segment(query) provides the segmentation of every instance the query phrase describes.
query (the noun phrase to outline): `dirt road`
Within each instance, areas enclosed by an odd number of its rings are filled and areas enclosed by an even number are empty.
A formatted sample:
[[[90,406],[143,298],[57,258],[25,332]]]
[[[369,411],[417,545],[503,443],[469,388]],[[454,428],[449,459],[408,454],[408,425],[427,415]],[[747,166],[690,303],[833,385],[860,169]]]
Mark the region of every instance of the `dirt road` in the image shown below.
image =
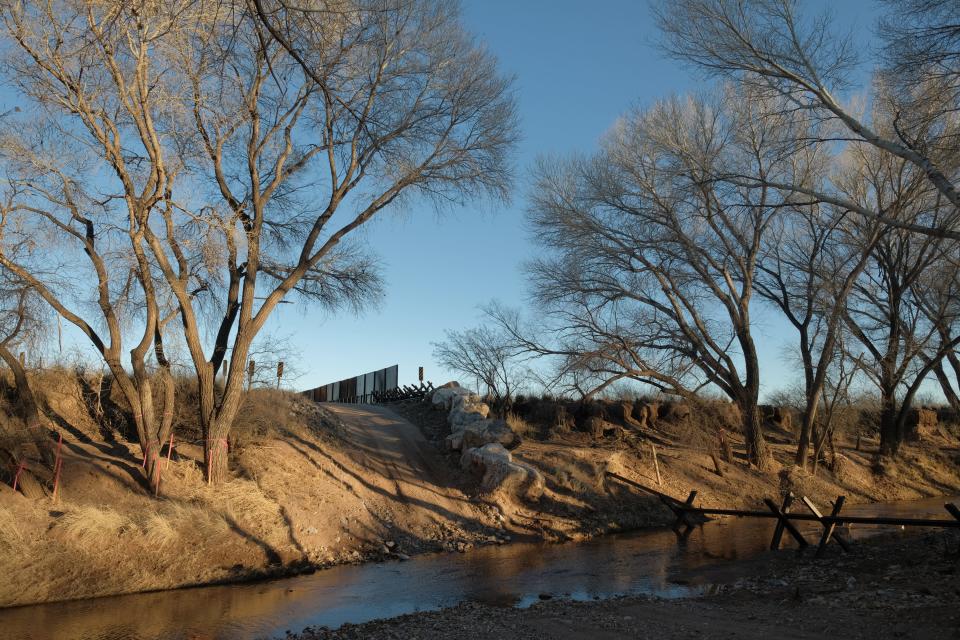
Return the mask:
[[[368,481],[377,492],[396,501],[393,509],[402,508],[406,516],[422,525],[438,522],[451,521],[467,527],[486,519],[483,513],[460,489],[461,478],[451,470],[437,449],[425,439],[419,428],[385,407],[373,405],[354,405],[330,404],[323,405],[343,421],[343,437],[353,446],[344,450],[366,473]]]

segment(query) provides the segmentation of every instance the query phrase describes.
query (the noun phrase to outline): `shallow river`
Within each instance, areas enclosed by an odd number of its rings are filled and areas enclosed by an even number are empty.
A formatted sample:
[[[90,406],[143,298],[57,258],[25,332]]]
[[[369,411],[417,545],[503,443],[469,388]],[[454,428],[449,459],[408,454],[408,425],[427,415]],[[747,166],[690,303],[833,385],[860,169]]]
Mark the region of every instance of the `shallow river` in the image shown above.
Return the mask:
[[[337,567],[305,576],[239,585],[208,587],[32,606],[0,611],[0,637],[25,640],[56,639],[233,639],[282,638],[287,630],[299,631],[308,626],[337,626],[418,611],[440,608],[468,600],[508,606],[527,606],[538,600],[541,594],[582,600],[622,594],[649,594],[669,598],[696,595],[710,589],[720,566],[724,567],[723,583],[739,576],[736,561],[766,554],[774,524],[772,520],[726,519],[700,526],[681,544],[672,531],[659,529],[609,535],[586,542],[557,545],[517,544],[479,548],[464,554],[423,555],[410,561]],[[938,498],[930,500],[847,507],[843,514],[948,517],[942,505],[951,499]],[[854,537],[865,536],[878,529],[860,527],[853,530]],[[803,530],[812,532],[819,526],[807,522]]]

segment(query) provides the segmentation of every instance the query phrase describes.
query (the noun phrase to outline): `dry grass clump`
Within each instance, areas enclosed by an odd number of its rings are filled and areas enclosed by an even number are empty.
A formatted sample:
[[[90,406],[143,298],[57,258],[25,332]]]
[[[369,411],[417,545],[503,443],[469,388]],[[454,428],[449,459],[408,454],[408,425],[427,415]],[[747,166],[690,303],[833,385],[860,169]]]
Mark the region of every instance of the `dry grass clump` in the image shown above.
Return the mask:
[[[302,417],[305,413],[302,407],[295,411],[295,395],[287,391],[264,388],[255,388],[246,393],[243,403],[231,429],[230,444],[232,448],[263,444],[281,434],[302,429],[305,425]]]
[[[132,535],[140,538],[151,548],[163,548],[171,545],[181,539],[207,539],[228,532],[230,527],[223,515],[205,506],[167,502],[145,511],[131,514],[124,514],[106,506],[96,505],[68,506],[66,511],[56,522],[56,527],[84,547],[103,547],[123,535]]]
[[[505,417],[505,421],[508,427],[516,434],[522,438],[531,438],[537,435],[537,429],[529,422],[516,413],[509,411]]]
[[[266,496],[255,480],[236,478],[222,484],[210,487],[206,482],[202,471],[192,459],[172,463],[170,470],[164,473],[164,481],[169,495],[179,501],[179,512],[171,506],[162,514],[187,522],[175,525],[181,531],[195,526],[206,530],[212,527],[229,526],[230,521],[243,524],[244,528],[264,531],[282,523],[277,503]],[[214,522],[201,522],[205,518]]]
[[[56,527],[61,529],[69,536],[84,546],[101,546],[115,539],[123,532],[136,529],[136,525],[127,517],[110,507],[93,505],[70,505],[57,521]]]
[[[180,537],[180,532],[177,527],[178,519],[170,517],[169,510],[166,514],[158,510],[142,517],[139,526],[145,540],[151,547],[162,548],[170,545],[177,541]]]
[[[551,457],[549,469],[545,469],[553,478],[558,486],[577,495],[584,495],[601,491],[604,484],[606,465],[570,454],[564,454],[559,453]]]
[[[7,552],[17,551],[25,546],[25,540],[15,522],[14,515],[8,510],[0,507],[0,550]]]
[[[162,544],[171,543],[182,536],[192,539],[207,539],[226,533],[229,529],[229,524],[224,520],[223,516],[203,505],[169,503],[162,506],[158,513],[151,514],[141,527],[148,540],[152,538]]]
[[[242,522],[257,528],[267,528],[279,520],[279,508],[277,503],[267,497],[254,481],[239,479],[234,479],[215,488],[211,494],[209,504],[219,506],[225,516],[238,522]]]

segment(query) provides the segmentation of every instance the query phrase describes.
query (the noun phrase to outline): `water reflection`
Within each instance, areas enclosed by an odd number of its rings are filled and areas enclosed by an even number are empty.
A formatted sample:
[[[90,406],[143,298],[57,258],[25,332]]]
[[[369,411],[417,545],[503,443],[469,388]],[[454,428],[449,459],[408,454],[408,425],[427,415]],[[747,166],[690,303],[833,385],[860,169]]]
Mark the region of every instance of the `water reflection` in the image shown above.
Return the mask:
[[[716,568],[734,560],[752,558],[766,552],[773,526],[772,521],[726,520],[701,526],[680,543],[672,531],[654,530],[612,535],[584,543],[560,545],[520,544],[479,549],[466,554],[443,554],[419,558],[410,562],[333,568],[308,576],[244,585],[210,587],[34,606],[0,611],[0,637],[26,640],[55,639],[247,639],[283,636],[287,629],[297,631],[309,625],[338,626],[346,622],[356,622],[448,606],[467,600],[506,606],[530,606],[542,593],[582,600],[619,594],[654,594],[663,597],[685,597],[703,592],[716,577]],[[861,515],[880,514],[943,517],[943,498],[925,501],[849,507],[845,512]],[[737,578],[736,565],[724,571],[724,580]],[[853,534],[868,535],[870,528],[860,527]],[[817,525],[811,523],[801,529],[814,533]]]

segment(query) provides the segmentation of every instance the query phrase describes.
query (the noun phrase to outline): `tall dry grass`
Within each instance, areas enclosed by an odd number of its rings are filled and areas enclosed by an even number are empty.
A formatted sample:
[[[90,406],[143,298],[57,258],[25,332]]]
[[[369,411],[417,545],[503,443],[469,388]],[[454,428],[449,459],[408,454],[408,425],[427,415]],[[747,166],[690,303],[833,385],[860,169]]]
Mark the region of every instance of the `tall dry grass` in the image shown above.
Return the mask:
[[[205,539],[228,532],[229,526],[223,515],[204,506],[164,502],[151,509],[132,513],[123,513],[105,505],[69,505],[64,508],[64,513],[56,521],[54,526],[81,546],[88,548],[102,548],[114,543],[120,536],[130,536],[129,540],[134,541],[138,539],[153,548],[164,548],[182,539]]]
[[[21,550],[27,543],[16,524],[14,515],[7,509],[0,507],[0,550],[9,553]]]

